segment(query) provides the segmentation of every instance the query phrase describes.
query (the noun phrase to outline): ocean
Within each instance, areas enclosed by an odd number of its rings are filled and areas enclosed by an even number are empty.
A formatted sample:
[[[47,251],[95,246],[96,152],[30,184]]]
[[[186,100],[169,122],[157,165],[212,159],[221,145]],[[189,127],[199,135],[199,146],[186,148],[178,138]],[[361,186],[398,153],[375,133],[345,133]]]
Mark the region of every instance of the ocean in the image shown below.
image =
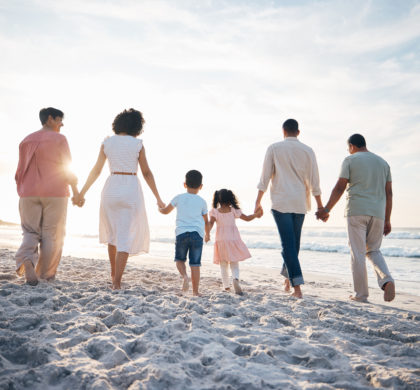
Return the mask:
[[[337,275],[350,281],[351,277],[350,255],[345,228],[304,227],[302,232],[300,258],[303,273],[318,273],[332,275]],[[381,249],[392,275],[396,281],[398,290],[420,296],[420,228],[395,228],[390,235],[384,238]],[[274,226],[266,227],[257,227],[239,226],[241,237],[250,250],[252,257],[241,264],[242,267],[253,266],[268,268],[279,273],[282,265],[281,246],[277,231]],[[68,234],[65,242],[64,255],[90,258],[107,258],[106,247],[98,242],[98,236],[94,234]],[[167,262],[170,267],[174,253],[174,228],[169,226],[151,226],[151,239],[150,252],[147,256],[158,257]],[[0,247],[15,249],[19,246],[21,238],[20,226],[12,225],[0,225]],[[202,262],[204,266],[217,267],[212,264],[213,243],[210,242],[204,246]],[[376,285],[376,278],[368,259],[368,267],[369,283],[372,287]],[[142,256],[133,256],[130,261],[141,261]]]

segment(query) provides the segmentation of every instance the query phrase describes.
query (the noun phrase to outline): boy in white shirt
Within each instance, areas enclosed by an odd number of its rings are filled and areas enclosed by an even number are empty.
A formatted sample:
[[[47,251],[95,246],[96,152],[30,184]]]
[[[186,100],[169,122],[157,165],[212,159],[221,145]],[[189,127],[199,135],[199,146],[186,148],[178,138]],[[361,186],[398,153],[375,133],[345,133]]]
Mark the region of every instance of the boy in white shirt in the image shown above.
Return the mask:
[[[200,296],[199,289],[201,259],[203,244],[203,237],[206,243],[210,240],[209,230],[208,211],[205,200],[198,195],[202,187],[202,174],[196,170],[189,170],[186,175],[184,186],[188,192],[175,196],[172,200],[165,208],[160,208],[159,211],[163,214],[169,214],[175,207],[177,208],[175,260],[177,268],[183,278],[182,293],[188,292],[189,286],[189,281],[185,264],[188,253],[191,274],[192,287],[194,296]]]

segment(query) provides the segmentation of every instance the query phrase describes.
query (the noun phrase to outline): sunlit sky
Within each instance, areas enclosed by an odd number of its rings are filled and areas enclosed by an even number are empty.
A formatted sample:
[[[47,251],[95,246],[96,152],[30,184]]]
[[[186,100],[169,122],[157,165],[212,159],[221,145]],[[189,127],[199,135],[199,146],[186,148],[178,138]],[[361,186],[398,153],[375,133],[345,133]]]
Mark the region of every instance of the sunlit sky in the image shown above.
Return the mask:
[[[149,162],[164,202],[183,191],[184,173],[190,169],[198,169],[204,174],[204,187],[201,194],[210,203],[214,189],[229,188],[236,192],[245,213],[252,213],[266,147],[282,139],[281,124],[288,118],[298,119],[301,131],[300,140],[313,148],[318,159],[324,203],[336,181],[341,163],[347,154],[346,139],[355,131],[365,135],[369,149],[385,158],[391,166],[394,191],[393,225],[401,227],[420,226],[420,1],[345,1],[193,1],[146,1],[40,0],[16,1],[0,0],[0,121],[2,132],[0,147],[0,219],[19,223],[18,200],[14,180],[20,141],[28,134],[41,128],[37,114],[40,108],[50,106],[63,110],[65,114],[62,132],[68,139],[73,157],[73,168],[82,186],[97,156],[101,141],[110,134],[113,117],[125,108],[133,107],[142,111],[146,120],[143,138]],[[68,208],[69,231],[97,231],[100,190],[109,172],[106,168],[89,193],[84,209]],[[152,193],[142,182],[150,224],[169,225],[174,224],[174,216],[159,216]],[[343,198],[330,216],[329,226],[345,226]],[[266,213],[262,219],[251,224],[273,225],[268,193],[263,202]],[[326,226],[315,220],[312,212],[306,219],[306,226]]]

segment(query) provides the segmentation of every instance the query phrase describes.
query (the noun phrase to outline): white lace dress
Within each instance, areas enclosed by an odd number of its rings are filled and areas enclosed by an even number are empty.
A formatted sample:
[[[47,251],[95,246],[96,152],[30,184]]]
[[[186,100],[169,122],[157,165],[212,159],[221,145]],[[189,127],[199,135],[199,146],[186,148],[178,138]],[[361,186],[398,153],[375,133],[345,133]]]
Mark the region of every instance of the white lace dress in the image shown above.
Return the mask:
[[[131,136],[115,135],[103,140],[104,152],[108,160],[111,173],[106,182],[102,191],[100,209],[99,237],[100,242],[116,246],[118,252],[126,252],[132,255],[149,252],[150,236],[142,189],[137,175],[127,175],[111,174],[114,172],[137,173],[139,165],[138,161],[139,153],[142,147],[142,140]]]

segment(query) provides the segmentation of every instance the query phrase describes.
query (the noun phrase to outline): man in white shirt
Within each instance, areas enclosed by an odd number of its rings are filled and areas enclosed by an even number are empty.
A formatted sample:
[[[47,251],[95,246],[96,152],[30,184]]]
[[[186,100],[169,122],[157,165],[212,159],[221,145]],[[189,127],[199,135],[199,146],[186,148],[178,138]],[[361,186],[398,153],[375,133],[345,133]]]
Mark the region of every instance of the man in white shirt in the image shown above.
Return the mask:
[[[283,249],[282,254],[284,261],[282,273],[285,278],[285,290],[290,291],[290,284],[294,288],[293,297],[302,298],[301,286],[304,282],[298,257],[300,246],[301,232],[305,216],[311,206],[310,197],[311,191],[316,200],[318,209],[322,209],[321,193],[319,185],[319,174],[315,154],[311,148],[300,142],[297,138],[300,133],[297,120],[289,119],[284,122],[283,127],[284,140],[270,145],[266,153],[261,178],[257,188],[259,190],[256,201],[255,210],[262,209],[261,201],[271,179],[271,190],[272,212],[278,229]]]

